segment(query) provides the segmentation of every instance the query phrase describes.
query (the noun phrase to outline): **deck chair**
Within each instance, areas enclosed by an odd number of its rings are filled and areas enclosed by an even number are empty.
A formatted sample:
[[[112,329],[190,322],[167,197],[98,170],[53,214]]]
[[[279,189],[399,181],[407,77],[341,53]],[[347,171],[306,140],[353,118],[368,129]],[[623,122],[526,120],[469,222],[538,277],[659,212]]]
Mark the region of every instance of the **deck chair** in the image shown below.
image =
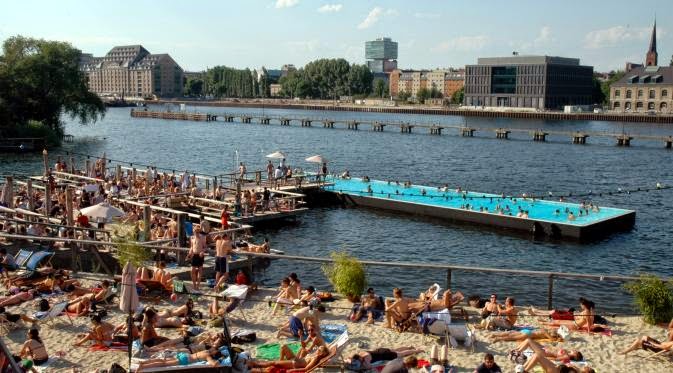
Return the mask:
[[[340,356],[345,346],[349,342],[349,337],[347,332],[345,332],[336,339],[328,345],[329,354],[322,359],[317,365],[310,369],[290,369],[285,372],[288,373],[309,373],[317,369],[322,369],[326,365],[333,359]]]
[[[24,249],[20,249],[17,253],[14,258],[14,260],[16,264],[19,268],[25,267],[25,265],[28,260],[33,253],[33,251],[28,250]]]
[[[62,302],[54,304],[51,308],[46,316],[38,322],[43,323],[49,326],[53,326],[53,322],[58,318],[58,316],[65,312],[66,309],[69,302],[67,301],[62,301]],[[71,325],[73,324],[72,319],[66,311],[66,315]]]
[[[421,314],[419,323],[423,326],[423,332],[425,333],[444,337],[447,343],[453,338],[454,341],[461,341],[467,347],[474,351],[475,341],[476,337],[472,330],[468,328],[467,324],[461,323],[452,323],[450,310],[446,309],[437,312],[425,312]],[[434,320],[436,320],[431,323],[427,320]]]
[[[664,350],[654,353],[651,354],[644,358],[644,360],[647,360],[662,357],[667,357],[670,359],[672,356],[673,358],[673,350]]]
[[[19,329],[25,326],[19,322],[12,322],[8,320],[4,317],[0,316],[0,335],[4,335],[8,334],[13,330]]]
[[[220,295],[226,299],[230,298],[234,299],[229,308],[233,309],[227,310],[227,314],[230,314],[233,310],[238,309],[244,321],[247,322],[246,316],[242,306],[247,296],[249,288],[247,285],[229,285]]]
[[[51,261],[55,254],[55,252],[49,251],[37,251],[32,254],[25,263],[25,269],[31,271],[35,271],[41,266],[52,263]]]

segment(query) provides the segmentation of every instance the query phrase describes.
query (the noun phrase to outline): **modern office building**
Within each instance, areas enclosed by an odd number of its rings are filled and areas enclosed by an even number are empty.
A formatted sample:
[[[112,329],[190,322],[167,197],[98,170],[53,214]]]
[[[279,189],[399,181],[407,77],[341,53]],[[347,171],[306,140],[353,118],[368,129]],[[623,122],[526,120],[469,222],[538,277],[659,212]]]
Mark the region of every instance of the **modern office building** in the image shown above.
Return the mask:
[[[610,109],[619,112],[646,112],[673,113],[673,66],[657,66],[658,60],[656,37],[656,22],[655,22],[648,50],[645,59],[645,64],[628,70],[624,77],[611,85],[610,90]]]
[[[465,78],[465,88],[464,105],[469,106],[550,109],[562,109],[566,105],[592,105],[592,84],[593,67],[580,65],[579,59],[547,56],[521,56],[515,55],[510,57],[479,58],[477,65],[466,65]]]
[[[454,93],[462,88],[464,84],[464,70],[460,69],[439,69],[430,71],[426,70],[400,70],[397,69],[390,72],[389,89],[391,96],[396,97],[402,92],[406,92],[412,97],[416,97],[419,90],[424,88],[430,90],[434,88],[438,90],[444,98],[450,98]]]
[[[80,59],[80,69],[87,75],[89,88],[93,92],[103,96],[132,97],[174,97],[182,95],[184,71],[168,54],[150,54],[142,45],[133,45],[129,46],[117,46],[113,48],[103,57],[94,57],[89,54],[83,54]]]
[[[383,37],[385,38],[378,38],[375,40],[365,42],[365,58],[367,61],[367,65],[372,73],[388,73],[397,68],[398,48],[398,43],[393,41],[389,38]]]

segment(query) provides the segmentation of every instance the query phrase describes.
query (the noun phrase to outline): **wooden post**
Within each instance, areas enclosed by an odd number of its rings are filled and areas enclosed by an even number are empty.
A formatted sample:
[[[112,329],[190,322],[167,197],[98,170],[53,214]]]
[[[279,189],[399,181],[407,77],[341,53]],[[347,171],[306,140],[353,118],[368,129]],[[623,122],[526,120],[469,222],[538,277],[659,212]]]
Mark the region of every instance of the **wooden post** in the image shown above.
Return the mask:
[[[48,222],[49,220],[49,214],[51,210],[51,193],[52,195],[51,184],[47,181],[46,180],[45,187],[45,202],[44,206],[45,206],[44,214],[47,219]]]
[[[44,149],[42,153],[43,155],[43,156],[44,176],[47,177],[49,173],[48,157],[48,153],[46,149]]]
[[[550,274],[548,278],[548,293],[547,308],[548,310],[552,310],[553,300],[553,289],[554,275]]]
[[[73,156],[71,156],[70,159],[70,173],[74,174],[76,169],[75,165],[75,161]]]
[[[145,242],[150,241],[150,230],[151,214],[151,210],[149,205],[145,205],[144,207],[143,205],[143,213],[144,233],[144,237],[142,241]]]
[[[84,176],[89,176],[90,173],[91,163],[90,159],[87,158],[85,161],[85,165]]]
[[[446,290],[450,290],[451,289],[452,279],[452,271],[451,269],[447,269],[446,286]]]
[[[119,182],[121,180],[122,172],[121,166],[120,164],[116,165],[115,176],[116,183],[117,182]]]
[[[206,194],[210,189],[210,179],[205,179],[205,188]]]
[[[213,198],[215,199],[216,190],[218,186],[218,178],[215,176],[213,179]]]
[[[30,211],[34,211],[34,197],[32,184],[32,180],[28,179],[26,183],[27,188],[28,200],[28,208]],[[6,182],[10,183],[12,177],[8,177]]]
[[[72,189],[66,186],[65,196],[66,200],[65,211],[66,221],[68,226],[74,226],[73,207],[73,200]],[[69,246],[71,251],[71,267],[74,271],[78,271],[77,270],[76,262],[77,264],[78,245],[72,243],[68,243],[67,246]]]

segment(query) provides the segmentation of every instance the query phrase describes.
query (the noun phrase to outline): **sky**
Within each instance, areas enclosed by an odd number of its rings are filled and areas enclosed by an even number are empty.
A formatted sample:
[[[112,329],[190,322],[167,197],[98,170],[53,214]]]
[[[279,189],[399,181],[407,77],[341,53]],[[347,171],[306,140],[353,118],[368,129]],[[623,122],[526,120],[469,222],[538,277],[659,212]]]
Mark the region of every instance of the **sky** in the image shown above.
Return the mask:
[[[59,0],[0,0],[0,42],[14,35],[21,35],[69,42],[84,52],[102,56],[116,45],[141,44],[152,53],[169,53],[186,71],[199,71],[216,65],[257,68],[263,66],[273,69],[289,63],[299,67],[317,58],[344,58],[353,63],[364,63],[364,41],[388,36],[399,43],[398,67],[402,68],[427,69],[462,66],[475,63],[479,57],[512,55],[513,50],[523,54],[541,54],[580,58],[582,64],[594,66],[596,71],[622,70],[626,61],[643,62],[645,58],[655,14],[657,18],[659,65],[668,65],[673,54],[673,0],[651,0],[644,3],[622,0],[480,0],[419,0],[413,1],[323,0],[134,0],[99,1]]]

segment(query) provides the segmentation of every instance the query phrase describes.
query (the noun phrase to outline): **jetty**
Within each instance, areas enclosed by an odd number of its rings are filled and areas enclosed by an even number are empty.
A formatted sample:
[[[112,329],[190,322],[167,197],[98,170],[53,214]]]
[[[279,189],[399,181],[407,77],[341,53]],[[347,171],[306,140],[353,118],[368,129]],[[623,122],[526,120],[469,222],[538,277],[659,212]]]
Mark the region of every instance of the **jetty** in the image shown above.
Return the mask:
[[[580,145],[588,144],[588,138],[610,138],[617,146],[624,147],[632,146],[634,141],[649,141],[660,142],[665,149],[673,149],[673,133],[666,135],[631,134],[625,132],[571,131],[545,130],[537,128],[503,128],[481,127],[435,123],[416,123],[400,121],[387,121],[373,120],[341,119],[318,117],[275,115],[240,113],[209,114],[201,113],[146,111],[131,110],[131,118],[142,118],[170,119],[196,121],[222,121],[228,123],[259,124],[264,125],[277,124],[281,126],[299,125],[303,127],[319,127],[327,129],[340,128],[355,131],[363,129],[368,129],[375,132],[396,131],[403,134],[408,134],[424,132],[433,135],[447,134],[451,132],[456,136],[467,138],[477,137],[481,134],[487,137],[503,140],[509,140],[511,134],[522,134],[531,140],[537,142],[547,142],[550,136],[565,137],[573,144]]]

